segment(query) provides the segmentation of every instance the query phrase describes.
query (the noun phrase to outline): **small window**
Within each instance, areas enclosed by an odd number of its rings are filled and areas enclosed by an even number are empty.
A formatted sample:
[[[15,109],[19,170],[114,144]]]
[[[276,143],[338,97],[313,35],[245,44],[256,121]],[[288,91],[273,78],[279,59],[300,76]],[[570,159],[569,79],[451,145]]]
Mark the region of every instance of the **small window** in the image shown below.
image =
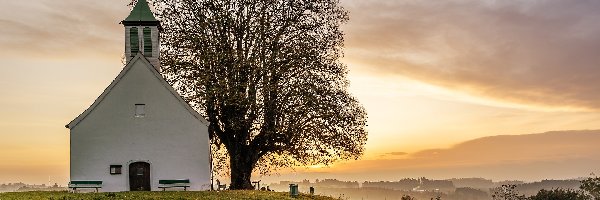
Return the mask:
[[[145,104],[135,104],[135,117],[145,117],[146,114],[145,109]]]
[[[122,174],[122,165],[110,165],[110,174],[113,175],[118,174]]]

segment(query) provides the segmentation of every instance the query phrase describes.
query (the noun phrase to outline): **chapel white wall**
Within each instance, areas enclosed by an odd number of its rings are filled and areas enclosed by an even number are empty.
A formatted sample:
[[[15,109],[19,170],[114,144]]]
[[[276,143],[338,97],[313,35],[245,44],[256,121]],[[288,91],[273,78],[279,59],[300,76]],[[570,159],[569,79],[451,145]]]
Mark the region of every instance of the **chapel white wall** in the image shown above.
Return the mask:
[[[71,154],[70,158],[71,166],[70,172],[71,180],[100,180],[104,181],[102,192],[129,191],[129,164],[134,162],[141,161],[150,163],[151,178],[151,187],[153,191],[158,190],[158,179],[191,179],[191,190],[206,190],[210,188],[209,142],[207,126],[203,124],[190,113],[161,83],[145,64],[142,60],[137,60],[126,74],[98,106],[71,130]],[[134,117],[135,104],[146,104],[146,116],[142,118]],[[109,166],[114,164],[123,166],[122,175],[110,175]]]

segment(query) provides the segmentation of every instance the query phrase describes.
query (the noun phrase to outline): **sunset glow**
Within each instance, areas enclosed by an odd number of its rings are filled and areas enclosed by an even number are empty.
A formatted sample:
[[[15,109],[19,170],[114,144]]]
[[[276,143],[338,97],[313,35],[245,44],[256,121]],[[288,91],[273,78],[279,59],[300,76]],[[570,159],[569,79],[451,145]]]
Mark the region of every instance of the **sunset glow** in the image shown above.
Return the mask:
[[[315,165],[282,172],[280,176],[262,177],[263,180],[334,178],[353,180],[393,180],[405,177],[430,177],[450,178],[454,176],[536,180],[548,178],[574,178],[600,172],[600,146],[591,143],[599,138],[587,133],[523,136],[529,134],[571,130],[600,130],[600,28],[598,24],[600,1],[519,0],[509,1],[475,0],[425,1],[383,0],[341,0],[342,4],[350,11],[350,21],[345,27],[345,56],[342,61],[348,65],[351,91],[367,109],[369,134],[365,153],[359,161],[343,161],[330,166]],[[122,68],[123,40],[123,26],[118,24],[129,12],[126,0],[94,1],[66,0],[11,1],[1,0],[0,13],[0,67],[0,152],[0,183],[17,182],[40,183],[56,182],[65,183],[69,180],[69,132],[64,126],[92,103],[110,83]],[[513,144],[521,151],[510,155],[490,148],[496,144]],[[515,137],[491,137],[510,134]],[[544,141],[555,146],[544,146]]]

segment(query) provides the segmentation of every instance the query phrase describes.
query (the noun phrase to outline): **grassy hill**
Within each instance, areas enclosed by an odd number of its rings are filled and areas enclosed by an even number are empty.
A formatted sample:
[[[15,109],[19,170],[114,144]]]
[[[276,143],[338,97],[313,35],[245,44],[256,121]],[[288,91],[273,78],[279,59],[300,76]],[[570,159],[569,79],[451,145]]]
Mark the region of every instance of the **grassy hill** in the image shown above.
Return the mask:
[[[291,198],[288,193],[257,191],[222,191],[218,192],[214,191],[196,192],[169,191],[165,192],[130,192],[108,193],[79,193],[75,194],[64,191],[62,192],[22,192],[0,193],[0,200],[24,199],[41,200],[92,200],[115,199],[146,199],[150,200],[171,199],[184,200],[188,199],[201,200],[218,200],[229,199],[233,200],[237,199],[246,200],[283,200],[287,199],[294,200],[300,199],[331,200],[335,200],[335,198],[318,196],[302,195],[297,198]]]

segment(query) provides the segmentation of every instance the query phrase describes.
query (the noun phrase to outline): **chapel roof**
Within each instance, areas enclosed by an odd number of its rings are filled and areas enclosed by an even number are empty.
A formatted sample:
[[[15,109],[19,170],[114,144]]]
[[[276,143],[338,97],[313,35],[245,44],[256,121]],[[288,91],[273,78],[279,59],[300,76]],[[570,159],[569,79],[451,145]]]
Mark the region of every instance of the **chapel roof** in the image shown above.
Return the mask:
[[[148,68],[152,73],[160,82],[185,108],[191,114],[203,124],[207,126],[209,125],[209,122],[187,103],[162,76],[156,69],[147,59],[140,51],[123,69],[119,74],[112,82],[104,91],[94,102],[91,106],[82,113],[68,124],[64,127],[72,129],[88,116],[105,98],[112,90],[123,78],[130,70],[136,62],[142,62],[144,66]]]
[[[139,25],[139,23],[154,23],[158,24],[158,21],[154,16],[146,0],[138,0],[136,4],[128,17],[124,20],[121,22],[125,25]]]

